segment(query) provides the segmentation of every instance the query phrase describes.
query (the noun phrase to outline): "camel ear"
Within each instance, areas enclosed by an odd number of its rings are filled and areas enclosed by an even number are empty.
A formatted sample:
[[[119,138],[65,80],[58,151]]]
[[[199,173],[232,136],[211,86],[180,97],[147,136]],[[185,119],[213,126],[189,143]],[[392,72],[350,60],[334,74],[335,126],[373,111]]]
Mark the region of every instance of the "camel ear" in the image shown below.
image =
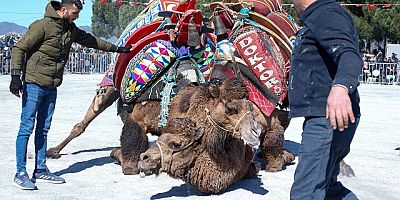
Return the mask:
[[[234,77],[225,80],[220,88],[221,95],[221,99],[222,98],[226,100],[241,99],[248,98],[248,91],[245,84],[244,83],[240,78]]]

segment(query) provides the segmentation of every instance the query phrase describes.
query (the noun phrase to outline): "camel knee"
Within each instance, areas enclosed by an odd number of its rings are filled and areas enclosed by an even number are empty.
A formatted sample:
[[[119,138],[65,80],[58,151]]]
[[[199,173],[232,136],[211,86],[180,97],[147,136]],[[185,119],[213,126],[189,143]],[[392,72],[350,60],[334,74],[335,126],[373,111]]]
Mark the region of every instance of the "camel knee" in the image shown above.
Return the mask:
[[[84,122],[85,121],[82,121],[78,123],[74,125],[74,126],[70,133],[70,137],[75,138],[81,135],[85,130],[87,126]]]

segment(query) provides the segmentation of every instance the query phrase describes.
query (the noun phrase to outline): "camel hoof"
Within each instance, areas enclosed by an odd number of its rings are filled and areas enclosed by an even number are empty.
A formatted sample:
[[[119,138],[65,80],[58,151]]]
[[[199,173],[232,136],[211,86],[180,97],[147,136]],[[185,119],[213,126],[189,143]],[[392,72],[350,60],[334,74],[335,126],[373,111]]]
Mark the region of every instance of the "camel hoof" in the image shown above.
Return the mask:
[[[264,169],[268,172],[278,172],[283,170],[285,165],[284,160],[282,157],[277,157],[279,158],[269,159],[268,160],[266,165],[266,169]]]
[[[54,148],[49,148],[46,153],[46,157],[49,158],[54,159],[58,159],[62,156],[60,155],[58,150]]]
[[[283,157],[285,165],[289,165],[294,164],[295,156],[296,155],[292,152],[288,150],[284,149],[283,150]]]
[[[244,177],[242,178],[247,179],[249,179],[254,178],[258,176],[258,173],[261,169],[261,164],[258,162],[256,162],[252,161]]]
[[[110,154],[110,157],[117,161],[119,163],[121,163],[122,154],[120,148],[113,148]]]

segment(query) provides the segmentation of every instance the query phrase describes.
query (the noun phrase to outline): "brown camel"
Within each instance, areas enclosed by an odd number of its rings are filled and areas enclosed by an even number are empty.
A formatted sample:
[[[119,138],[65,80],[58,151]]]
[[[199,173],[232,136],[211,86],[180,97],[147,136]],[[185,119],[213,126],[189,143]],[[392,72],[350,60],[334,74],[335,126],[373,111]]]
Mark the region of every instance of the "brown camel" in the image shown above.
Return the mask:
[[[252,147],[257,147],[259,143],[259,137],[261,130],[252,113],[254,106],[247,98],[248,92],[243,82],[237,78],[226,79],[222,84],[196,85],[189,85],[180,91],[171,103],[168,127],[161,129],[157,127],[158,120],[157,116],[160,108],[159,102],[154,101],[135,105],[131,114],[122,111],[121,116],[125,125],[121,135],[121,148],[113,149],[111,156],[120,161],[124,174],[137,174],[140,167],[148,176],[152,172],[166,172],[174,178],[182,179],[204,193],[217,193],[222,191],[234,182],[246,176],[253,176],[258,172],[252,162],[255,152]],[[142,154],[147,148],[147,132],[158,132],[162,134],[155,144],[146,153]],[[159,170],[154,170],[152,166],[147,165],[146,159],[154,160],[156,156]],[[142,161],[138,168],[139,154],[141,154]]]
[[[173,100],[171,104],[168,118],[175,122],[179,119],[194,123],[192,129],[203,129],[204,135],[210,135],[211,132],[222,131],[219,137],[228,137],[223,135],[229,134],[242,141],[243,147],[247,144],[252,147],[259,146],[259,136],[261,130],[252,113],[251,113],[254,108],[252,103],[246,99],[247,95],[247,91],[240,79],[236,78],[225,80],[223,84],[197,85],[192,84],[182,89]],[[146,133],[159,133],[164,139],[164,133],[174,132],[174,126],[163,128],[158,128],[158,115],[160,112],[160,101],[148,101],[143,103],[134,105],[133,111],[129,113],[122,110],[120,114],[124,124],[121,136],[121,148],[117,148],[112,151],[111,156],[120,162],[122,166],[122,170],[124,174],[139,174],[138,163],[140,154],[148,149],[148,142]],[[214,148],[214,141],[210,139],[207,144]],[[254,154],[253,152],[246,164],[249,166]],[[218,145],[220,148],[216,154],[223,152],[223,145]],[[175,145],[186,146],[186,144],[173,144]],[[187,143],[187,139],[180,142]],[[186,130],[181,131],[186,133]]]

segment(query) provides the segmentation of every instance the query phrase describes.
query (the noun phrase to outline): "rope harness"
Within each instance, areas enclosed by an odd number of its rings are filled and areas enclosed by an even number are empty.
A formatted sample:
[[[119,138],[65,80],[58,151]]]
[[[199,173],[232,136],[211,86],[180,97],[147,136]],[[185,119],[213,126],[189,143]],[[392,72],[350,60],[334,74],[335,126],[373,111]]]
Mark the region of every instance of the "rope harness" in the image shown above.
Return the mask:
[[[178,151],[171,148],[162,142],[161,143],[158,139],[156,142],[156,144],[160,151],[161,157],[161,163],[160,172],[163,168],[165,170],[163,166],[164,161],[165,161],[164,157],[164,153],[161,146],[163,146],[168,149],[168,150],[172,152],[171,155],[175,154],[173,153]],[[182,148],[178,149],[181,151],[182,151],[193,145],[196,142],[201,139],[204,134],[204,132],[199,138],[191,142]],[[172,163],[172,159],[167,163],[169,167],[170,170]]]

